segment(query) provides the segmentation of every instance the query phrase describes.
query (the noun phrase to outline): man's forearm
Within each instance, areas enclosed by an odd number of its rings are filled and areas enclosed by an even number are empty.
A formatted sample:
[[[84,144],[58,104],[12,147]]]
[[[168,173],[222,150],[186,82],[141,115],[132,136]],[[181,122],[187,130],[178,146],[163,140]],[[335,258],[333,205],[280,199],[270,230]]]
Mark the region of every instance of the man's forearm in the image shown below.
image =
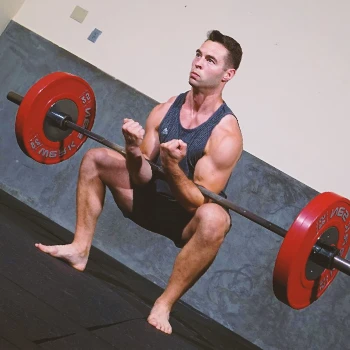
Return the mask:
[[[142,153],[139,147],[132,149],[126,149],[126,165],[129,172],[132,183],[136,185],[142,185],[147,183],[152,177],[152,170],[150,165]]]
[[[190,212],[193,212],[205,202],[205,198],[200,191],[196,185],[189,179],[187,177],[179,166],[177,164],[169,169],[164,169],[166,178],[169,185],[171,189],[173,194],[177,200],[184,208]]]

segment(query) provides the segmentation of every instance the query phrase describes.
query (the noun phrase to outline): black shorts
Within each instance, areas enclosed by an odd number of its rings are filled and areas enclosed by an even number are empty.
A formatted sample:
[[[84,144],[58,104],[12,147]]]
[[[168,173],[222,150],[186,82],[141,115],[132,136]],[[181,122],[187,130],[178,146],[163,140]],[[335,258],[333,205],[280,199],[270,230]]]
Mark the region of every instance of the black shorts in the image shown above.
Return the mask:
[[[184,229],[194,215],[188,212],[174,199],[160,193],[156,193],[154,180],[142,187],[135,187],[133,195],[133,209],[132,213],[127,213],[123,211],[123,215],[145,229],[162,235],[172,240],[177,247],[182,247],[183,243],[181,238]]]

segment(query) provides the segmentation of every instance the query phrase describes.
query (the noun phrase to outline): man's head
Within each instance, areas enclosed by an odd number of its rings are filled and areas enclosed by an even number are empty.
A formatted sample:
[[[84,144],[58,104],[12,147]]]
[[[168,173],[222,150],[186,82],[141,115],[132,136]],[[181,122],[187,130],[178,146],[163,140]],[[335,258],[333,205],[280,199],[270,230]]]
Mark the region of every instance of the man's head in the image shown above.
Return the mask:
[[[237,41],[230,37],[222,34],[221,32],[217,30],[212,30],[214,31],[210,31],[207,35],[207,42],[208,40],[222,44],[227,50],[226,64],[226,68],[233,68],[236,70],[238,69],[242,58],[242,49],[240,45]]]
[[[192,63],[192,67],[189,82],[192,87],[213,90],[219,89],[221,90],[228,81],[231,80],[240,64],[242,55],[242,50],[238,42],[231,38],[222,34],[219,31],[215,30],[208,33],[207,40],[202,44],[200,48],[196,50],[196,55]]]

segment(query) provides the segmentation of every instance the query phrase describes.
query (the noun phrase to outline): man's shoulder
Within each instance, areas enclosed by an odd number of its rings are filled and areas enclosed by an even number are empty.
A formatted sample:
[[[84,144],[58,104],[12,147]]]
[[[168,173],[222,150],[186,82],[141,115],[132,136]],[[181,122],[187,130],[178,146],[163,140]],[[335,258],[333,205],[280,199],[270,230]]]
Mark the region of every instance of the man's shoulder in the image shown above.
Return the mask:
[[[173,96],[168,99],[168,100],[164,102],[159,104],[160,108],[163,109],[169,110],[172,105],[175,101],[179,95],[175,95],[177,96]]]
[[[167,101],[160,103],[153,108],[152,114],[156,114],[159,117],[163,118],[166,114],[170,108],[177,98],[179,96],[171,96]]]
[[[148,118],[148,123],[153,125],[157,130],[161,122],[164,118],[172,105],[175,101],[178,96],[172,96],[165,102],[160,103],[155,106],[150,114]]]
[[[218,129],[215,131],[223,133],[233,134],[237,137],[237,134],[241,135],[241,130],[237,118],[234,114],[230,113],[224,116],[220,121],[215,129]]]
[[[243,149],[243,137],[238,122],[236,118],[233,114],[228,114],[222,118],[218,125],[214,128],[206,146],[205,154],[213,154],[222,157],[222,154],[226,154],[226,159],[236,159],[237,155],[240,155]]]
[[[213,130],[211,135],[209,139],[208,146],[217,146],[222,143],[223,140],[231,140],[237,146],[241,147],[243,144],[243,136],[239,125],[236,117],[232,114],[228,114],[224,117],[223,117],[216,127]]]

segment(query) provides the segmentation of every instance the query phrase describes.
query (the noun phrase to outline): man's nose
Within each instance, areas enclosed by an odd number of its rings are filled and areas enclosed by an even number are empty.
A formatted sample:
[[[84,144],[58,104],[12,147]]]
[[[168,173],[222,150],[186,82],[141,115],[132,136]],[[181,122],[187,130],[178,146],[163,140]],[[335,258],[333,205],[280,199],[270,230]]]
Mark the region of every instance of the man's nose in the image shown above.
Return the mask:
[[[202,68],[202,58],[197,58],[199,59],[195,60],[195,67],[198,68]]]

